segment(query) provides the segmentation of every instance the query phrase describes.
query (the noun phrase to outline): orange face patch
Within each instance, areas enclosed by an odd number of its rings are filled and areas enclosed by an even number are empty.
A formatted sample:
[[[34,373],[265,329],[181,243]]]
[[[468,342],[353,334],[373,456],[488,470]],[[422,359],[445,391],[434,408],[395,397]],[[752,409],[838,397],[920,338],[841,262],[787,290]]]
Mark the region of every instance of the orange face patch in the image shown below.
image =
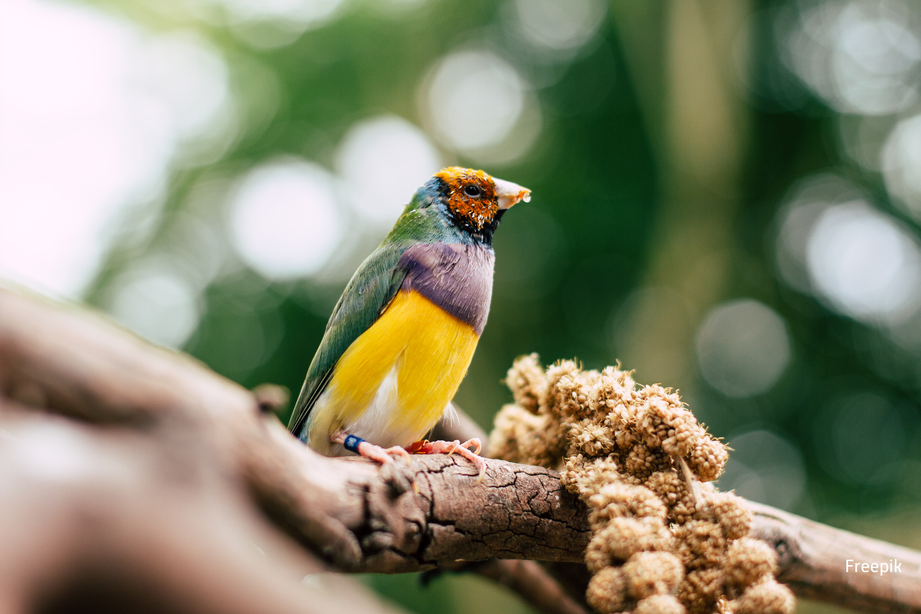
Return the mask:
[[[499,208],[494,181],[489,175],[482,171],[458,167],[447,167],[434,175],[447,183],[449,192],[447,202],[449,208],[456,217],[465,222],[477,230],[481,230],[494,220]]]

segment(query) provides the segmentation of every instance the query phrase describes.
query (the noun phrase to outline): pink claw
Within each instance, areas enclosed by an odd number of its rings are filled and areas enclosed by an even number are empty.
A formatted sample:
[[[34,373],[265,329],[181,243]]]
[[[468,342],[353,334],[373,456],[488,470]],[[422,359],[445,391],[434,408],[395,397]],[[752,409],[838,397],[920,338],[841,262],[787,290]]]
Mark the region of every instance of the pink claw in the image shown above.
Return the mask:
[[[378,462],[384,464],[392,462],[391,455],[401,456],[406,460],[407,464],[411,463],[410,455],[403,447],[395,446],[386,449],[382,447],[366,441],[361,441],[357,447],[357,453],[361,456]],[[340,430],[333,434],[330,439],[331,443],[344,444],[348,434]]]
[[[478,438],[473,438],[461,444],[459,440],[451,441],[423,441],[414,443],[409,449],[411,452],[421,454],[449,454],[457,453],[471,462],[478,468],[479,474],[477,482],[481,481],[485,474],[486,468],[486,462],[478,455],[482,448],[482,444]],[[475,447],[475,451],[470,450],[471,447]]]

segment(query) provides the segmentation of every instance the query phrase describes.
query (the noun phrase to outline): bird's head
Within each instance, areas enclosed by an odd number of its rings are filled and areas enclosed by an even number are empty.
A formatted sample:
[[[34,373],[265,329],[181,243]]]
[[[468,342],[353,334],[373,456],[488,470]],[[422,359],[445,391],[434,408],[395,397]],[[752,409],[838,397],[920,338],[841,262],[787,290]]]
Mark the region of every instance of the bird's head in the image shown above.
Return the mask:
[[[449,219],[454,225],[474,235],[490,236],[501,218],[504,212],[518,202],[530,200],[530,190],[516,184],[492,177],[483,171],[457,167],[447,167],[436,173],[428,184],[433,190],[436,200],[443,204]]]

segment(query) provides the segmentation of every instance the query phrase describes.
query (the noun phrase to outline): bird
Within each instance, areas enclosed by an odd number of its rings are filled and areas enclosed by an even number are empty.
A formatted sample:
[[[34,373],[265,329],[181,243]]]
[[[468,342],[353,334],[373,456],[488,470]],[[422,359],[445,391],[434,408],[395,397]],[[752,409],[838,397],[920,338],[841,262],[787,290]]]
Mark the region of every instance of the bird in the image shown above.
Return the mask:
[[[492,177],[484,171],[452,166],[437,172],[415,192],[388,235],[357,269],[334,308],[309,367],[288,426],[292,433],[314,450],[329,457],[356,454],[384,463],[410,453],[458,453],[473,462],[484,476],[485,464],[478,455],[482,444],[475,438],[463,443],[423,440],[447,409],[465,375],[487,320],[492,294],[494,267],[493,234],[506,211],[520,201],[529,202],[531,191],[515,183]]]

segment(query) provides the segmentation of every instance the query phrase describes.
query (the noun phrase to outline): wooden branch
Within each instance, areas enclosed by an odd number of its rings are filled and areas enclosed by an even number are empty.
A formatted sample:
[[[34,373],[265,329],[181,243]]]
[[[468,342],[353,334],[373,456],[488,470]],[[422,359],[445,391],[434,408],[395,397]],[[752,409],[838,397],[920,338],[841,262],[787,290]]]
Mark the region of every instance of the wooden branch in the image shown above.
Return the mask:
[[[322,571],[322,565],[242,504],[239,492],[202,459],[192,440],[176,440],[182,447],[164,449],[160,441],[143,432],[97,428],[59,417],[40,414],[0,396],[0,550],[0,612],[30,612],[196,612],[252,613],[330,612],[342,608],[341,599],[299,584],[304,575]],[[351,582],[348,603],[361,605],[360,611],[382,614],[395,611],[382,605],[358,584]]]
[[[824,525],[759,503],[748,502],[755,516],[753,527],[754,536],[772,545],[778,555],[780,570],[778,580],[788,585],[797,595],[867,612],[921,612],[921,553],[913,550]],[[893,569],[896,562],[899,569]]]
[[[432,568],[442,562],[463,559],[482,560],[497,556],[579,560],[582,555],[570,545],[588,541],[585,514],[549,471],[492,460],[485,479],[477,485],[473,468],[457,457],[414,457],[412,467],[394,463],[381,471],[375,464],[320,457],[292,438],[274,417],[262,415],[259,408],[272,403],[220,378],[190,358],[148,344],[79,307],[57,305],[37,297],[0,288],[0,436],[0,445],[20,437],[20,429],[50,421],[72,441],[91,438],[77,447],[82,458],[68,460],[92,466],[100,473],[86,483],[108,484],[104,467],[119,466],[141,490],[135,493],[145,509],[158,510],[144,517],[151,534],[177,533],[192,542],[197,540],[175,523],[182,518],[160,512],[173,506],[172,500],[155,487],[143,487],[153,477],[139,469],[163,465],[170,476],[183,482],[200,473],[227,481],[219,486],[233,494],[233,505],[224,497],[211,497],[208,479],[188,491],[227,508],[259,506],[243,516],[271,519],[262,529],[281,530],[340,570],[393,572]],[[130,511],[108,496],[70,500],[62,496],[56,507],[65,516],[87,507],[99,507],[91,512],[109,519]],[[82,548],[103,550],[110,559],[127,557],[113,545],[82,543],[76,555],[48,544],[49,553],[63,569],[84,554]],[[146,466],[121,461],[91,434],[98,431],[112,437],[113,447],[120,441],[143,441],[149,447],[124,445],[118,449],[130,459],[149,458]],[[235,586],[259,586],[258,574],[234,574],[214,565]],[[7,503],[45,497],[37,488],[4,499]],[[18,534],[39,533],[39,527],[10,522]],[[41,579],[36,567],[35,577],[7,575],[24,585]],[[80,420],[76,422],[38,413],[39,409]],[[13,551],[0,534],[0,552]],[[152,572],[139,569],[138,575],[149,579]],[[272,578],[293,576],[272,572]],[[254,533],[238,529],[237,536]],[[119,489],[105,486],[107,494]]]
[[[144,547],[167,558],[169,545],[211,549],[223,558],[228,534],[255,536],[260,548],[286,569],[309,566],[309,558],[292,546],[291,538],[341,570],[395,572],[430,569],[456,560],[481,561],[497,557],[580,563],[589,538],[585,506],[561,487],[557,472],[489,459],[482,483],[465,460],[447,456],[414,457],[408,466],[398,461],[381,468],[363,461],[320,457],[294,439],[273,417],[262,414],[257,397],[187,357],[148,344],[88,313],[0,288],[0,446],[5,452],[11,441],[42,444],[15,462],[20,471],[0,474],[29,482],[29,469],[55,458],[84,467],[80,480],[65,471],[58,509],[47,568],[64,569],[96,553],[97,561],[142,565]],[[781,578],[801,595],[868,610],[921,612],[921,554],[820,525],[758,505],[755,534],[773,544],[780,554]],[[16,522],[1,524],[20,528],[0,532],[0,551],[9,552],[17,540],[40,539],[38,523],[30,523],[29,496],[48,497],[47,488],[24,489],[22,497],[0,496],[0,505]],[[901,576],[852,575],[841,567],[844,558],[872,557],[902,561]],[[36,586],[47,574],[27,565],[16,571],[0,561],[0,586]],[[98,526],[127,527],[120,541],[82,539],[81,517],[104,519]],[[254,585],[240,581],[246,566],[229,555],[214,564],[238,587]],[[77,498],[79,481],[114,485]],[[209,522],[192,523],[188,518],[206,498]],[[271,590],[286,599],[284,580],[298,574],[276,574]],[[165,581],[168,564],[159,575],[148,569],[134,579]],[[207,527],[223,523],[234,530],[209,536]],[[80,419],[66,420],[37,413],[37,409]],[[225,519],[220,511],[234,508],[240,512]],[[81,441],[76,447],[58,446],[61,441]],[[130,523],[133,512],[146,522]]]
[[[831,527],[755,502],[747,501],[754,514],[751,536],[769,543],[777,551],[779,568],[778,580],[786,584],[799,596],[865,612],[908,612],[921,613],[921,552]],[[583,594],[591,575],[582,567],[559,561],[550,567],[549,574],[558,585],[565,586],[570,594]],[[437,435],[452,439],[465,439],[482,436],[482,430],[457,407],[458,419],[439,425]],[[864,563],[872,570],[875,563],[877,571],[862,571]],[[891,569],[895,562],[899,563],[899,571]]]
[[[483,563],[459,565],[459,567],[499,582],[517,593],[537,611],[547,614],[586,614],[590,609],[585,600],[585,585],[578,590],[574,590],[558,579],[552,570],[537,562],[531,561],[494,559]],[[474,438],[480,439],[484,445],[482,452],[483,456],[489,456],[487,433],[456,404],[453,412],[448,412],[435,428],[432,437],[436,439],[465,441]],[[577,563],[568,563],[584,569],[581,560]]]
[[[913,550],[827,526],[759,503],[747,501],[754,514],[751,536],[766,542],[777,551],[779,570],[776,579],[786,584],[799,597],[815,600],[858,611],[874,613],[921,613],[921,553]],[[571,593],[583,593],[591,576],[585,567],[565,562],[548,565],[553,575]],[[894,560],[900,562],[900,570],[881,574],[879,566],[876,573],[857,571],[854,564],[891,565]]]

